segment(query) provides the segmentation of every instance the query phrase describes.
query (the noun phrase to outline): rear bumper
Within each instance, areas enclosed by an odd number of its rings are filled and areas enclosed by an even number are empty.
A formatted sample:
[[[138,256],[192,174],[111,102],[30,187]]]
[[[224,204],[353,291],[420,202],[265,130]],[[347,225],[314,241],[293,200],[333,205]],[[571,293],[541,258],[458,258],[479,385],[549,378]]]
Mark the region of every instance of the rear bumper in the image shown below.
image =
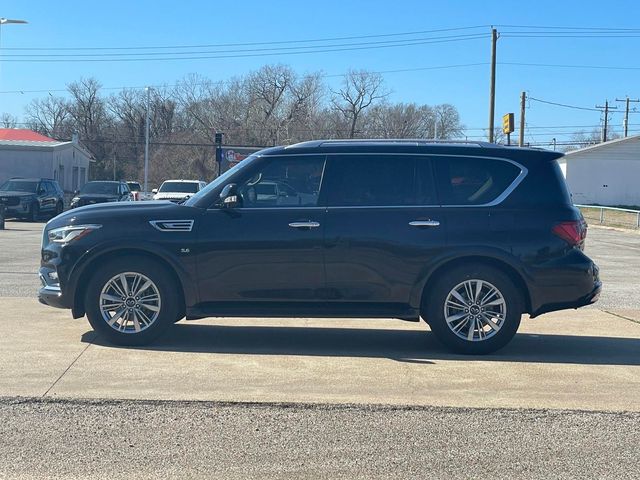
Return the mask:
[[[542,306],[538,310],[531,314],[532,318],[536,316],[554,311],[569,309],[575,309],[592,304],[598,301],[602,290],[602,282],[598,281],[595,285],[593,290],[588,294],[574,301],[563,303],[547,304]]]
[[[566,309],[575,309],[595,303],[599,299],[602,289],[602,283],[599,277],[599,269],[597,265],[581,252],[577,252],[570,260],[568,265],[564,259],[560,270],[551,269],[539,277],[535,283],[535,287],[531,293],[532,307],[531,318],[545,313]]]

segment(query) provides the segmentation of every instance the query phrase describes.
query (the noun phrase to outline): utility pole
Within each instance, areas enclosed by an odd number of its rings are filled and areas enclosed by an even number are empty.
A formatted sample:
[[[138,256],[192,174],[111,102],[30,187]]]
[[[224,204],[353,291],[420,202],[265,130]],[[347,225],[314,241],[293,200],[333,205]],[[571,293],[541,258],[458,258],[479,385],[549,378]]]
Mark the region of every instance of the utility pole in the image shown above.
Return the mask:
[[[496,49],[498,34],[496,29],[492,27],[491,40],[492,38],[491,47],[491,68],[490,91],[489,121],[489,142],[494,143],[494,124],[495,102],[495,87],[496,65]]]
[[[623,126],[624,130],[624,137],[628,137],[628,125],[630,106],[630,102],[636,102],[634,103],[640,102],[640,99],[630,99],[627,95],[625,100],[616,98],[616,101],[620,102],[625,101],[626,105],[625,111],[624,124]]]
[[[144,191],[148,193],[148,172],[149,150],[149,135],[150,113],[150,86],[145,88],[147,94],[146,99],[146,112],[145,135],[145,143],[144,166]]]
[[[434,109],[434,140],[437,140],[438,138],[437,125],[438,127],[438,114],[437,109]]]
[[[519,147],[523,147],[524,145],[525,118],[526,96],[526,92],[522,91],[521,94],[520,117],[519,143]]]
[[[609,109],[617,109],[617,107],[610,107],[608,103],[608,99],[607,101],[606,99],[604,107],[596,105],[596,108],[603,109],[604,109],[604,121],[602,137],[602,141],[603,143],[607,141],[608,121],[608,117]]]
[[[113,154],[113,179],[115,182],[116,178],[116,153],[114,149]]]

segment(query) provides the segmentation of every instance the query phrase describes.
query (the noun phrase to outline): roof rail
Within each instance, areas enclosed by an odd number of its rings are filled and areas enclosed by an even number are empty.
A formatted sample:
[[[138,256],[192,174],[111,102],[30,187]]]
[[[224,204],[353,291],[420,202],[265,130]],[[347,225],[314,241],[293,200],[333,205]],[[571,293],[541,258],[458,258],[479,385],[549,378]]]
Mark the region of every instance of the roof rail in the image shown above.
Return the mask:
[[[502,145],[481,141],[477,141],[457,140],[453,139],[449,140],[444,139],[442,140],[417,138],[419,139],[344,139],[318,140],[303,142],[291,145],[286,148],[303,148],[332,146],[336,146],[348,144],[352,145],[356,144],[360,145],[385,144],[403,144],[424,145],[434,144],[449,145],[453,144],[495,148],[496,147],[502,147]]]

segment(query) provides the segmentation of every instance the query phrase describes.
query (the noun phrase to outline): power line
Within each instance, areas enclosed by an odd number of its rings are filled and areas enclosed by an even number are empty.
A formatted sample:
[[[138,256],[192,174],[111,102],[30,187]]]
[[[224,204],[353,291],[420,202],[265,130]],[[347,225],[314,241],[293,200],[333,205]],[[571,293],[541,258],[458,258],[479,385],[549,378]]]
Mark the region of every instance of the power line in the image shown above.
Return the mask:
[[[566,104],[555,102],[548,101],[539,99],[529,96],[528,98],[530,101],[557,106],[567,108],[580,110],[601,112],[601,109],[586,107],[577,106]]]
[[[563,68],[590,69],[615,70],[640,70],[640,67],[632,66],[621,66],[599,65],[591,65],[569,64],[557,64],[535,63],[513,62],[498,62],[499,65],[520,66],[542,67]]]
[[[94,50],[105,50],[168,49],[199,48],[249,46],[270,45],[322,42],[332,41],[353,40],[371,38],[381,38],[399,36],[421,35],[429,33],[435,33],[476,29],[489,27],[489,25],[478,25],[474,26],[468,26],[451,28],[392,33],[368,35],[333,37],[328,37],[312,39],[303,39],[276,41],[258,42],[230,43],[207,44],[191,45],[167,45],[145,46],[109,47],[15,47],[3,48],[3,50],[26,51],[71,51]]]
[[[183,56],[177,57],[173,56],[148,58],[150,57],[122,58],[122,56],[111,58],[44,58],[22,59],[6,58],[3,56],[2,62],[39,63],[51,63],[104,62],[159,61],[190,60],[195,60],[258,57],[285,55],[293,55],[350,51],[369,50],[431,44],[447,43],[481,39],[489,37],[489,34],[476,34],[467,36],[458,36],[454,38],[429,39],[417,41],[412,41],[408,40],[403,43],[399,43],[379,45],[371,45],[352,47],[328,48],[324,48],[302,51],[288,51],[266,52],[247,53],[227,55],[213,55]],[[304,47],[307,48],[318,48],[316,47]],[[179,53],[171,53],[174,55]]]
[[[396,40],[390,40],[349,43],[339,43],[319,45],[310,45],[286,47],[253,48],[247,49],[232,49],[205,51],[200,50],[194,51],[163,52],[123,53],[103,53],[43,54],[4,54],[0,55],[3,59],[8,58],[29,58],[44,57],[48,58],[55,57],[71,58],[80,57],[109,57],[120,58],[145,56],[180,55],[222,54],[237,53],[244,53],[249,52],[254,53],[274,51],[282,51],[312,49],[343,47],[351,47],[371,45],[386,45],[390,46],[403,43],[410,42],[437,40],[445,40],[472,39],[485,37],[487,34],[467,34],[465,35],[454,35],[438,37],[427,37]]]
[[[579,31],[584,30],[611,31],[636,31],[640,32],[640,29],[634,28],[605,27],[587,27],[565,26],[551,26],[529,25],[497,24],[496,27],[507,28],[514,28],[537,29],[562,30],[575,30]]]

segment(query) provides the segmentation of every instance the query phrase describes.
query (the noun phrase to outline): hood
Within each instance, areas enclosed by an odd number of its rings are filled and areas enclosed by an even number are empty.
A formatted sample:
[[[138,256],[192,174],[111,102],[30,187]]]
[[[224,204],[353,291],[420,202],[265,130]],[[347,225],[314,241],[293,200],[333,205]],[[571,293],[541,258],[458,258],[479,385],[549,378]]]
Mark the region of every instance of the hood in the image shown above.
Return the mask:
[[[176,192],[160,192],[154,195],[154,200],[172,199],[178,199],[180,200],[188,198],[194,195],[192,194],[194,193]]]
[[[26,197],[34,197],[37,195],[34,193],[18,191],[0,191],[0,197],[6,197],[10,198],[15,197],[21,197],[19,198]]]
[[[110,199],[118,199],[120,196],[117,194],[108,194],[90,193],[86,193],[82,194],[76,195],[76,197],[82,200],[89,199],[99,199],[103,200]]]
[[[124,224],[138,225],[145,224],[152,220],[165,219],[189,219],[201,213],[200,209],[176,204],[169,201],[158,201],[156,202],[113,202],[82,206],[65,212],[51,220],[47,225],[47,229],[69,225],[90,224],[114,224],[120,227]]]

